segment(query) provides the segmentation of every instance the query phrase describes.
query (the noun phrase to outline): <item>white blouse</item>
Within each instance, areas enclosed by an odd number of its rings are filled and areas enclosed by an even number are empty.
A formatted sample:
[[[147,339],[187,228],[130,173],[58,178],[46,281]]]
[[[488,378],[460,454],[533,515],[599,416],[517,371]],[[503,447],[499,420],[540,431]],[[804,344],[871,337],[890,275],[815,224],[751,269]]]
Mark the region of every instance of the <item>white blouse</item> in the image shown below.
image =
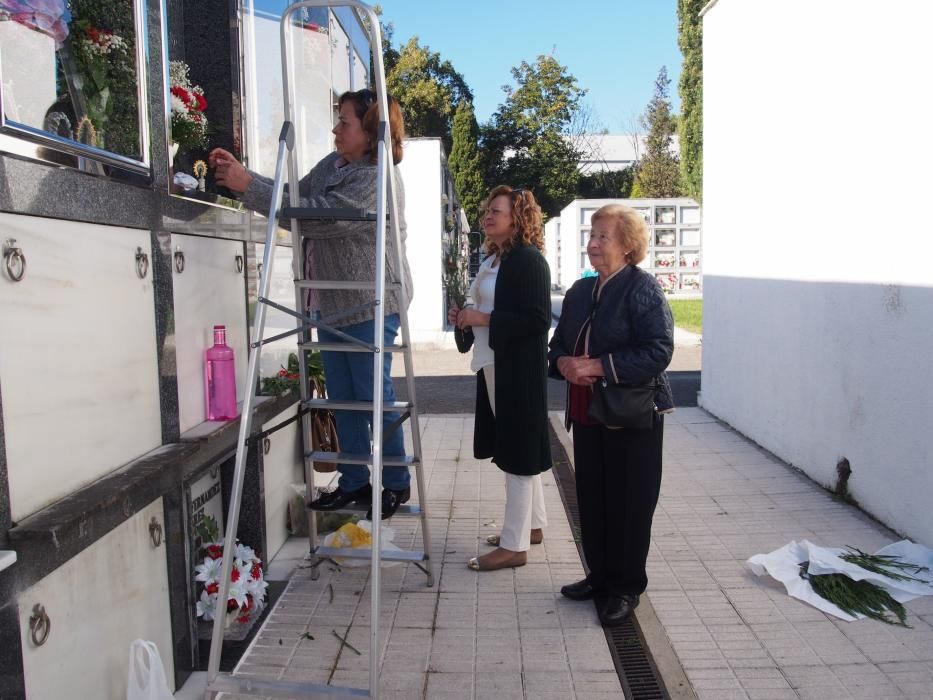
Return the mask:
[[[470,290],[470,296],[473,300],[474,309],[487,314],[492,312],[494,308],[494,298],[499,265],[498,256],[489,256],[480,266]],[[470,369],[475,372],[494,363],[494,352],[489,346],[489,326],[474,326],[472,330],[474,335],[473,356]]]

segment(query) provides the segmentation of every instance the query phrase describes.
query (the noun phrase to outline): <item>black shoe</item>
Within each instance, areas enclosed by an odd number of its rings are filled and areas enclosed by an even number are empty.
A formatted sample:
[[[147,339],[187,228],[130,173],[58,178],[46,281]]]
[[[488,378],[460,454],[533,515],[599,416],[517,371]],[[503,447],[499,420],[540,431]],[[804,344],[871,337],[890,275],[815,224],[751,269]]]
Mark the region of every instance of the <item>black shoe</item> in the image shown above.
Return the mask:
[[[367,484],[362,487],[353,491],[345,491],[338,486],[335,490],[323,493],[315,500],[308,505],[308,509],[323,511],[333,511],[342,509],[351,502],[356,502],[362,504],[370,504],[372,497],[372,489],[370,484]]]
[[[381,518],[384,520],[389,518],[398,510],[399,506],[409,501],[410,497],[410,488],[407,487],[401,490],[396,490],[384,488],[382,492],[382,511]],[[366,520],[372,520],[372,509],[371,507],[366,516]]]
[[[562,586],[560,591],[563,596],[575,601],[582,601],[592,599],[596,591],[596,587],[592,586],[588,579],[584,579],[580,581]]]
[[[633,611],[639,604],[639,595],[624,595],[622,596],[609,596],[604,604],[599,610],[599,617],[600,621],[604,627],[614,627],[623,624],[631,615]]]

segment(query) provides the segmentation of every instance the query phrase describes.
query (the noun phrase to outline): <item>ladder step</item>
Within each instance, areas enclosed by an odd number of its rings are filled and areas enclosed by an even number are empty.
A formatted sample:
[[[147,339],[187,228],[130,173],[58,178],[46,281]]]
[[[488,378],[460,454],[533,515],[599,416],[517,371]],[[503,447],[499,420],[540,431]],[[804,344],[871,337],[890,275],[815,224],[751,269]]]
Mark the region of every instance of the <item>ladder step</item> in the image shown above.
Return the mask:
[[[325,512],[348,513],[365,513],[369,510],[370,506],[366,505],[358,504],[352,502],[341,508],[330,511],[312,511],[315,512]],[[393,516],[421,515],[422,511],[418,505],[404,504],[399,506]]]
[[[285,207],[280,210],[279,217],[290,219],[328,221],[376,221],[376,212],[355,208],[334,208],[312,207],[308,208],[292,207]]]
[[[368,548],[337,548],[320,546],[315,549],[314,554],[319,557],[335,558],[340,557],[358,559],[371,559],[372,550]],[[387,550],[382,550],[381,559],[385,561],[414,562],[424,561],[428,559],[424,552],[404,550]]]
[[[324,351],[347,352],[374,352],[369,348],[355,343],[343,342],[324,342],[313,341],[309,342],[299,343],[299,347],[303,349],[316,349]],[[385,345],[383,349],[386,352],[402,352],[408,349],[408,345]]]
[[[339,400],[329,399],[309,399],[302,402],[302,407],[311,408],[317,408],[335,410],[346,410],[372,412],[373,408],[373,402],[369,401]],[[412,402],[395,401],[397,402],[384,402],[383,407],[383,412],[406,412],[413,408]]]
[[[295,280],[295,287],[302,289],[341,290],[375,290],[375,283],[371,281],[331,280]],[[399,290],[401,284],[386,282],[385,285],[386,290]]]
[[[341,687],[302,682],[243,677],[222,672],[206,685],[208,691],[240,695],[248,694],[257,696],[288,699],[295,698],[318,698],[322,699],[345,698],[371,698],[369,689]]]
[[[371,465],[373,458],[372,454],[316,451],[305,452],[305,457],[314,461],[327,462],[333,462],[364,465]],[[401,466],[410,467],[415,465],[419,462],[416,457],[409,455],[401,456],[384,456],[383,461],[383,466]]]

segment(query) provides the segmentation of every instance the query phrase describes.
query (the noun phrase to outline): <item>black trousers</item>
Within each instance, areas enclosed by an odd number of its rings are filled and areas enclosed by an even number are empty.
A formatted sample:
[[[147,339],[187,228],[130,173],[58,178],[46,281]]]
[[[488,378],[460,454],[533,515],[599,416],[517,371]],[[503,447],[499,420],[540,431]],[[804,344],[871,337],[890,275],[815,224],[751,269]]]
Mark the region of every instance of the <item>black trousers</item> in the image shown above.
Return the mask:
[[[573,434],[576,487],[582,530],[582,543],[591,585],[607,594],[616,596],[641,594],[647,588],[646,562],[649,550],[652,519],[659,495],[662,471],[663,415],[658,415],[651,430],[612,430],[600,425],[592,426],[573,423]]]

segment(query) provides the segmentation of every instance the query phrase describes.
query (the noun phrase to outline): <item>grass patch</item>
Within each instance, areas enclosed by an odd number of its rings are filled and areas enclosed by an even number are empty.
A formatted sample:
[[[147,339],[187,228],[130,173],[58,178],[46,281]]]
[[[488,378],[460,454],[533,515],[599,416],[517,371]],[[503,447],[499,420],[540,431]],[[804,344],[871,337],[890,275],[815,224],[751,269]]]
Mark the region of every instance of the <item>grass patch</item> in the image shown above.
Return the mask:
[[[669,303],[674,317],[675,325],[684,329],[695,333],[702,334],[702,311],[703,299],[669,299]]]

